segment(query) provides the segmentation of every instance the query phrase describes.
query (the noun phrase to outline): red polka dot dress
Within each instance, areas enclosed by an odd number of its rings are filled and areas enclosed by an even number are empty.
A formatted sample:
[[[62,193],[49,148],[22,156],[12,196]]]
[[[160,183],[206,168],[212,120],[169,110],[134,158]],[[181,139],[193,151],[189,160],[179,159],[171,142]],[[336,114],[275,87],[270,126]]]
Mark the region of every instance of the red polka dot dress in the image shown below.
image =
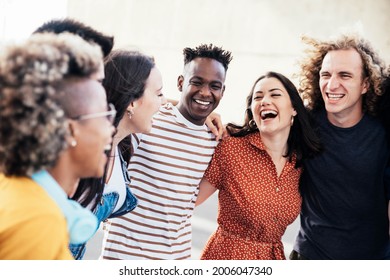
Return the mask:
[[[299,214],[301,205],[301,198],[298,187],[301,170],[294,167],[296,161],[295,156],[292,162],[287,161],[279,177],[275,167],[262,142],[259,133],[255,133],[242,137],[230,137],[222,141],[217,147],[209,166],[204,175],[210,183],[219,190],[218,229],[210,238],[203,252],[201,259],[244,259],[248,260],[261,259],[274,259],[278,260],[285,259],[283,245],[281,240],[287,226],[293,222]]]

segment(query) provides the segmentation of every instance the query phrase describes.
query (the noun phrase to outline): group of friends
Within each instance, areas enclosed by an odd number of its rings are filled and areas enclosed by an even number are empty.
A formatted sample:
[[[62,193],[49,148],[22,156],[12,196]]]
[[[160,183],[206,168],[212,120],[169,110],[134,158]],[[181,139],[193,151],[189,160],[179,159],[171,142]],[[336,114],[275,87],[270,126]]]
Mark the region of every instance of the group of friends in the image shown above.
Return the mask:
[[[226,74],[233,56],[231,52],[209,43],[183,49],[184,67],[177,80],[179,100],[166,100],[163,94],[162,76],[153,58],[139,51],[114,48],[114,39],[77,20],[66,18],[43,23],[26,41],[5,45],[0,52],[0,259],[83,259],[88,241],[103,223],[105,228],[101,258],[106,260],[131,259],[190,259],[192,238],[191,218],[196,207],[218,191],[218,227],[209,239],[200,259],[271,259],[286,260],[282,238],[288,226],[300,216],[300,227],[290,259],[294,260],[341,259],[389,259],[390,141],[390,71],[369,41],[356,34],[342,34],[330,40],[303,37],[307,47],[305,59],[300,62],[299,87],[281,73],[271,71],[260,74],[247,95],[243,124],[224,123],[215,111],[224,94]]]

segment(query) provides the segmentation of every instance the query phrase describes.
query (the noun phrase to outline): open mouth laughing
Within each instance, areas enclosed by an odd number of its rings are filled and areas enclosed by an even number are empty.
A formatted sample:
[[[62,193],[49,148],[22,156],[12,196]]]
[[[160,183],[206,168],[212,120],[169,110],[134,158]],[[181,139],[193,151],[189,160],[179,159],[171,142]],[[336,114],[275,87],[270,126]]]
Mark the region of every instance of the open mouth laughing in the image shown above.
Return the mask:
[[[262,120],[271,119],[275,118],[278,114],[277,111],[273,110],[264,110],[262,111],[261,111],[260,115]]]

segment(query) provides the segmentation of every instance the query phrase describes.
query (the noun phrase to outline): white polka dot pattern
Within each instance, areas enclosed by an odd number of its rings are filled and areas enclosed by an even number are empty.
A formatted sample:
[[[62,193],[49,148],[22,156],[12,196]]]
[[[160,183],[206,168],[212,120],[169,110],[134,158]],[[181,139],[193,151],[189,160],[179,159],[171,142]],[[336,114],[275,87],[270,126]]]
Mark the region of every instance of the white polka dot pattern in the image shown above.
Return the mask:
[[[230,137],[222,141],[217,147],[212,160],[204,176],[219,190],[219,198],[218,229],[209,240],[202,255],[202,259],[285,259],[281,239],[288,225],[292,223],[299,215],[301,204],[301,199],[298,188],[301,169],[294,168],[296,160],[294,156],[292,163],[287,161],[279,178],[277,175],[276,168],[265,148],[258,132],[244,137]]]

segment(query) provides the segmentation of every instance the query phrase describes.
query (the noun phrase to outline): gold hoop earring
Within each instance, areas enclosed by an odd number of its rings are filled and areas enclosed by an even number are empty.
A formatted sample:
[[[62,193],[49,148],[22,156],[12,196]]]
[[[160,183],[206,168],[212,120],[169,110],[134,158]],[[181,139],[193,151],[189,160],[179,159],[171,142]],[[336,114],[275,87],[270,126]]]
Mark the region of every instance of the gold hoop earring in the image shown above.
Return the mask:
[[[254,119],[251,119],[248,124],[250,128],[255,129],[257,128],[257,125]]]

